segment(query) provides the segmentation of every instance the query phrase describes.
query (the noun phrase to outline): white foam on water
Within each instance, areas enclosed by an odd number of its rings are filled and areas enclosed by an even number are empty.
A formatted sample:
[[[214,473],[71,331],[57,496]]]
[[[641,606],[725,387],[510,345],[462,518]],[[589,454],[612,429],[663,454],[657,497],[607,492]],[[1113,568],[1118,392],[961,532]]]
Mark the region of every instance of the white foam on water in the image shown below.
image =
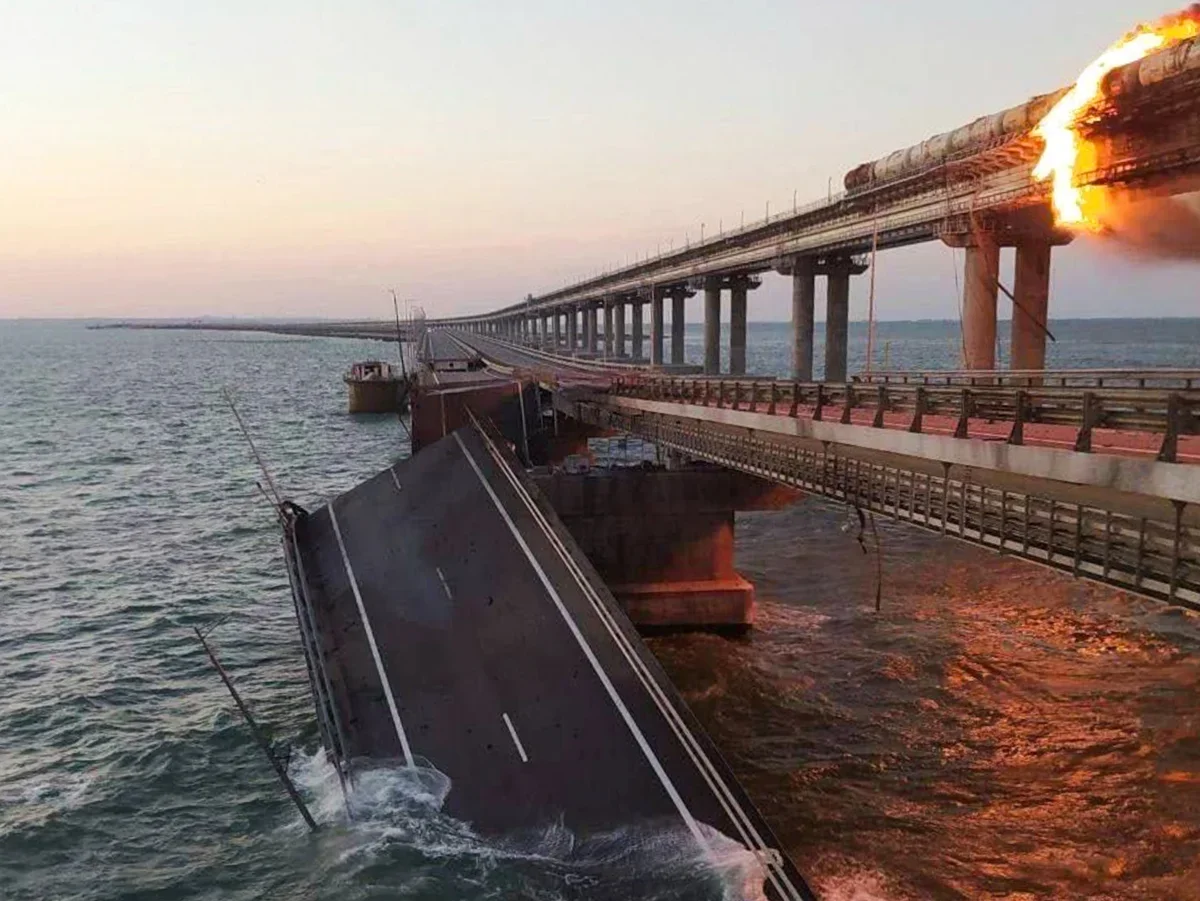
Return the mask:
[[[463,862],[462,873],[485,882],[499,867],[521,872],[534,882],[571,890],[603,891],[604,897],[673,898],[685,887],[694,893],[699,886],[712,886],[705,896],[730,901],[761,901],[767,871],[757,855],[716,830],[701,824],[716,859],[707,858],[683,823],[672,820],[632,825],[601,833],[580,836],[557,821],[542,828],[497,838],[479,836],[468,824],[445,814],[441,809],[451,789],[450,778],[419,757],[416,765],[359,765],[345,798],[334,768],[321,750],[312,755],[296,754],[291,773],[319,823],[342,827],[353,838],[336,851],[337,864],[353,868],[370,866],[376,859],[401,852],[414,852],[426,861]]]
[[[839,875],[823,881],[819,888],[822,901],[906,901],[906,897],[898,894],[888,886],[887,881],[881,874],[868,871],[858,871]]]

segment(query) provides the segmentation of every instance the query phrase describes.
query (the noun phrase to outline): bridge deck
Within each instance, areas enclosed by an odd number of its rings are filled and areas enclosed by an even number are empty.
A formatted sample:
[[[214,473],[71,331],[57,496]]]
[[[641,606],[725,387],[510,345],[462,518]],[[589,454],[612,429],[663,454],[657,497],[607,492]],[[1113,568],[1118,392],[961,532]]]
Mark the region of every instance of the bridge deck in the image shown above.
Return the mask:
[[[559,822],[579,834],[606,833],[636,824],[692,836],[699,851],[717,860],[732,847],[713,830],[759,852],[779,846],[586,560],[504,451],[483,432],[468,426],[295,522],[298,602],[311,608],[314,631],[311,671],[328,673],[335,738],[351,777],[364,761],[429,762],[452,780],[445,810],[489,834],[541,828]],[[771,895],[783,898],[813,897],[788,860],[768,853]]]
[[[826,403],[819,415],[809,386],[804,386],[794,407],[791,403],[792,382],[769,378],[731,377],[714,378],[698,377],[669,378],[642,367],[598,361],[575,361],[474,334],[460,334],[458,340],[478,349],[486,358],[509,366],[549,374],[562,384],[612,385],[613,392],[635,397],[668,399],[718,410],[733,407],[790,418],[837,420],[843,415],[845,386],[825,385]],[[1163,444],[1162,430],[1094,427],[1090,432],[1090,453],[1154,459]],[[968,438],[991,442],[1007,442],[1012,430],[1012,401],[1018,389],[1013,386],[996,386],[990,390],[1004,401],[990,407],[981,402],[981,415],[968,417]],[[856,399],[845,424],[905,432],[913,425],[913,409],[890,409],[876,419],[878,384],[858,386]],[[1028,421],[1023,424],[1022,445],[1059,450],[1074,450],[1080,431],[1079,424]],[[1042,389],[1051,399],[1057,416],[1082,418],[1083,397],[1089,389],[1053,387]],[[959,430],[959,417],[932,411],[922,415],[921,434],[951,436]],[[1181,434],[1177,437],[1174,463],[1200,463],[1200,435]],[[1167,398],[1172,392],[1194,400],[1198,392],[1192,390],[1151,389],[1143,393],[1147,407],[1161,409],[1159,418],[1165,420]],[[932,396],[960,398],[963,385],[921,387]],[[883,387],[891,393],[894,408],[901,392],[910,402],[918,386],[893,385]],[[990,386],[977,386],[972,391],[985,399]],[[1131,389],[1115,388],[1107,393],[1117,397]],[[1039,387],[1025,387],[1036,401]],[[1089,392],[1104,397],[1104,391]]]

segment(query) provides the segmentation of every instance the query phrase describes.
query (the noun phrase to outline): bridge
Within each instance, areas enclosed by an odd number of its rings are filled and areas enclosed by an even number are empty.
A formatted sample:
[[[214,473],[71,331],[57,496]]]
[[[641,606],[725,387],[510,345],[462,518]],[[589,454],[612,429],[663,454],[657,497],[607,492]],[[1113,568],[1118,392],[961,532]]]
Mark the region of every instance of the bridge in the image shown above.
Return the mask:
[[[432,333],[482,357],[493,371],[542,386],[556,414],[604,433],[632,434],[688,458],[712,463],[1154,599],[1200,610],[1200,372],[1189,370],[1135,370],[882,373],[840,384],[777,379],[677,375],[632,365],[568,357],[497,338],[447,330]]]
[[[810,493],[856,508],[864,522],[882,516],[1167,603],[1200,609],[1200,370],[1045,370],[1051,248],[1071,239],[1053,223],[1045,187],[1030,176],[1038,145],[1028,132],[1058,95],[1052,93],[851,170],[839,196],[481,315],[441,320],[413,330],[424,367],[412,410],[412,456],[312,512],[281,504],[284,547],[322,741],[347,786],[372,767],[393,765],[451,782],[444,809],[486,835],[538,829],[557,821],[578,837],[610,835],[630,825],[684,838],[716,872],[728,871],[731,846],[748,852],[769,898],[808,899],[811,890],[637,636],[634,626],[749,626],[754,589],[732,569],[734,509],[763,509]],[[849,279],[866,269],[865,254],[929,239],[965,248],[964,370],[949,372],[846,372]],[[1079,182],[1174,192],[1200,165],[1200,46],[1188,42],[1110,74],[1104,102],[1086,123],[1098,162]],[[748,293],[773,269],[793,281],[793,360],[788,379],[745,374]],[[637,436],[667,455],[667,466],[588,474],[569,462],[594,436]],[[704,364],[689,368],[682,354],[686,300],[704,291]],[[1014,300],[1012,369],[997,370],[993,359],[999,291]],[[827,279],[825,379],[813,380],[815,277]],[[719,321],[725,291],[732,311],[727,375],[722,375]],[[1015,287],[1008,292],[998,275],[1000,246],[1016,247]],[[326,333],[384,336],[378,323],[325,324]],[[670,298],[670,359],[666,359],[665,303]]]
[[[866,271],[870,254],[891,248],[936,240],[964,249],[963,298],[964,366],[973,370],[994,370],[998,296],[1001,290],[1013,300],[1011,368],[1034,370],[1044,368],[1052,248],[1070,242],[1072,235],[1054,226],[1047,185],[1031,175],[1042,142],[1030,131],[1063,91],[1043,95],[848,171],[845,191],[603,274],[483,314],[431,322],[578,355],[678,367],[684,364],[683,343],[687,299],[703,291],[704,372],[712,376],[722,371],[719,337],[723,293],[729,293],[728,373],[745,374],[747,299],[765,272],[776,271],[792,277],[792,379],[806,383],[813,379],[815,278],[826,279],[825,381],[846,382],[849,279]],[[1103,97],[1080,127],[1096,151],[1094,165],[1076,175],[1076,184],[1169,193],[1195,189],[1200,156],[1200,39],[1191,39],[1108,74]],[[999,269],[1000,247],[1015,247],[1015,269],[1011,290],[1003,284]],[[670,355],[664,357],[666,300],[670,301]]]

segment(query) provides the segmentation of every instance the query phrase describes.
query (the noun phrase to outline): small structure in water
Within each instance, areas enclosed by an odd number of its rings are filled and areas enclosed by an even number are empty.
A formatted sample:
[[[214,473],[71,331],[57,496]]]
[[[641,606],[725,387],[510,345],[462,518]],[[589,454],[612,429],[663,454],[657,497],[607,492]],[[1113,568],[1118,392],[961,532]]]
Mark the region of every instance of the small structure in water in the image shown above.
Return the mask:
[[[348,409],[350,413],[400,413],[408,409],[408,380],[390,364],[382,361],[365,361],[353,364],[350,370],[344,377],[349,395]]]

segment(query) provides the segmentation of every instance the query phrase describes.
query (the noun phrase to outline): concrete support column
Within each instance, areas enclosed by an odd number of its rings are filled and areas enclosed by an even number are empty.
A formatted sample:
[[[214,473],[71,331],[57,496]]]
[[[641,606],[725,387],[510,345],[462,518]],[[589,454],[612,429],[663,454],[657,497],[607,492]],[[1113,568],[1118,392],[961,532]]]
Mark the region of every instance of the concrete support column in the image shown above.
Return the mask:
[[[650,303],[651,311],[651,331],[650,342],[651,366],[661,367],[663,362],[664,337],[663,332],[664,319],[663,314],[664,299],[657,291],[653,291]]]
[[[1015,256],[1014,306],[1012,319],[1010,368],[1016,370],[1043,370],[1045,366],[1049,287],[1052,248],[1048,242],[1031,242],[1017,244]]]
[[[556,310],[553,314],[553,347],[556,351],[561,349],[562,343],[562,316],[561,312]]]
[[[574,307],[569,307],[566,314],[567,348],[570,353],[574,354],[578,348],[577,332],[578,310]]]
[[[718,282],[707,282],[704,289],[704,373],[711,375],[720,374],[720,348],[719,344],[720,328],[721,289]]]
[[[641,298],[634,298],[632,302],[632,320],[631,353],[632,360],[639,362],[643,360],[643,314]]]
[[[614,349],[613,334],[613,323],[614,311],[612,301],[605,300],[603,308],[604,312],[604,336],[603,340],[604,352],[604,358],[612,358]]]
[[[589,305],[585,303],[581,308],[582,322],[582,340],[581,351],[590,353],[593,349],[592,331],[593,327],[592,311]]]
[[[814,322],[815,279],[812,259],[802,259],[795,262],[792,277],[793,281],[792,302],[792,378],[797,381],[810,382],[813,376]]]
[[[684,363],[685,302],[685,296],[678,292],[672,294],[671,331],[671,364],[676,365]]]
[[[747,280],[738,278],[731,283],[731,317],[730,340],[730,374],[741,375],[746,372],[746,330],[747,308]]]
[[[965,368],[971,370],[991,370],[995,368],[995,356],[999,262],[999,249],[993,238],[985,233],[980,233],[973,244],[966,246],[963,310],[963,321]]]
[[[626,306],[624,302],[617,301],[614,308],[615,322],[615,356],[622,359],[626,353]]]
[[[594,305],[589,305],[587,312],[589,328],[589,345],[587,349],[589,353],[596,354],[599,352],[599,307]]]
[[[847,379],[848,317],[850,271],[848,267],[838,266],[830,268],[827,277],[827,301],[824,381],[845,383]]]

